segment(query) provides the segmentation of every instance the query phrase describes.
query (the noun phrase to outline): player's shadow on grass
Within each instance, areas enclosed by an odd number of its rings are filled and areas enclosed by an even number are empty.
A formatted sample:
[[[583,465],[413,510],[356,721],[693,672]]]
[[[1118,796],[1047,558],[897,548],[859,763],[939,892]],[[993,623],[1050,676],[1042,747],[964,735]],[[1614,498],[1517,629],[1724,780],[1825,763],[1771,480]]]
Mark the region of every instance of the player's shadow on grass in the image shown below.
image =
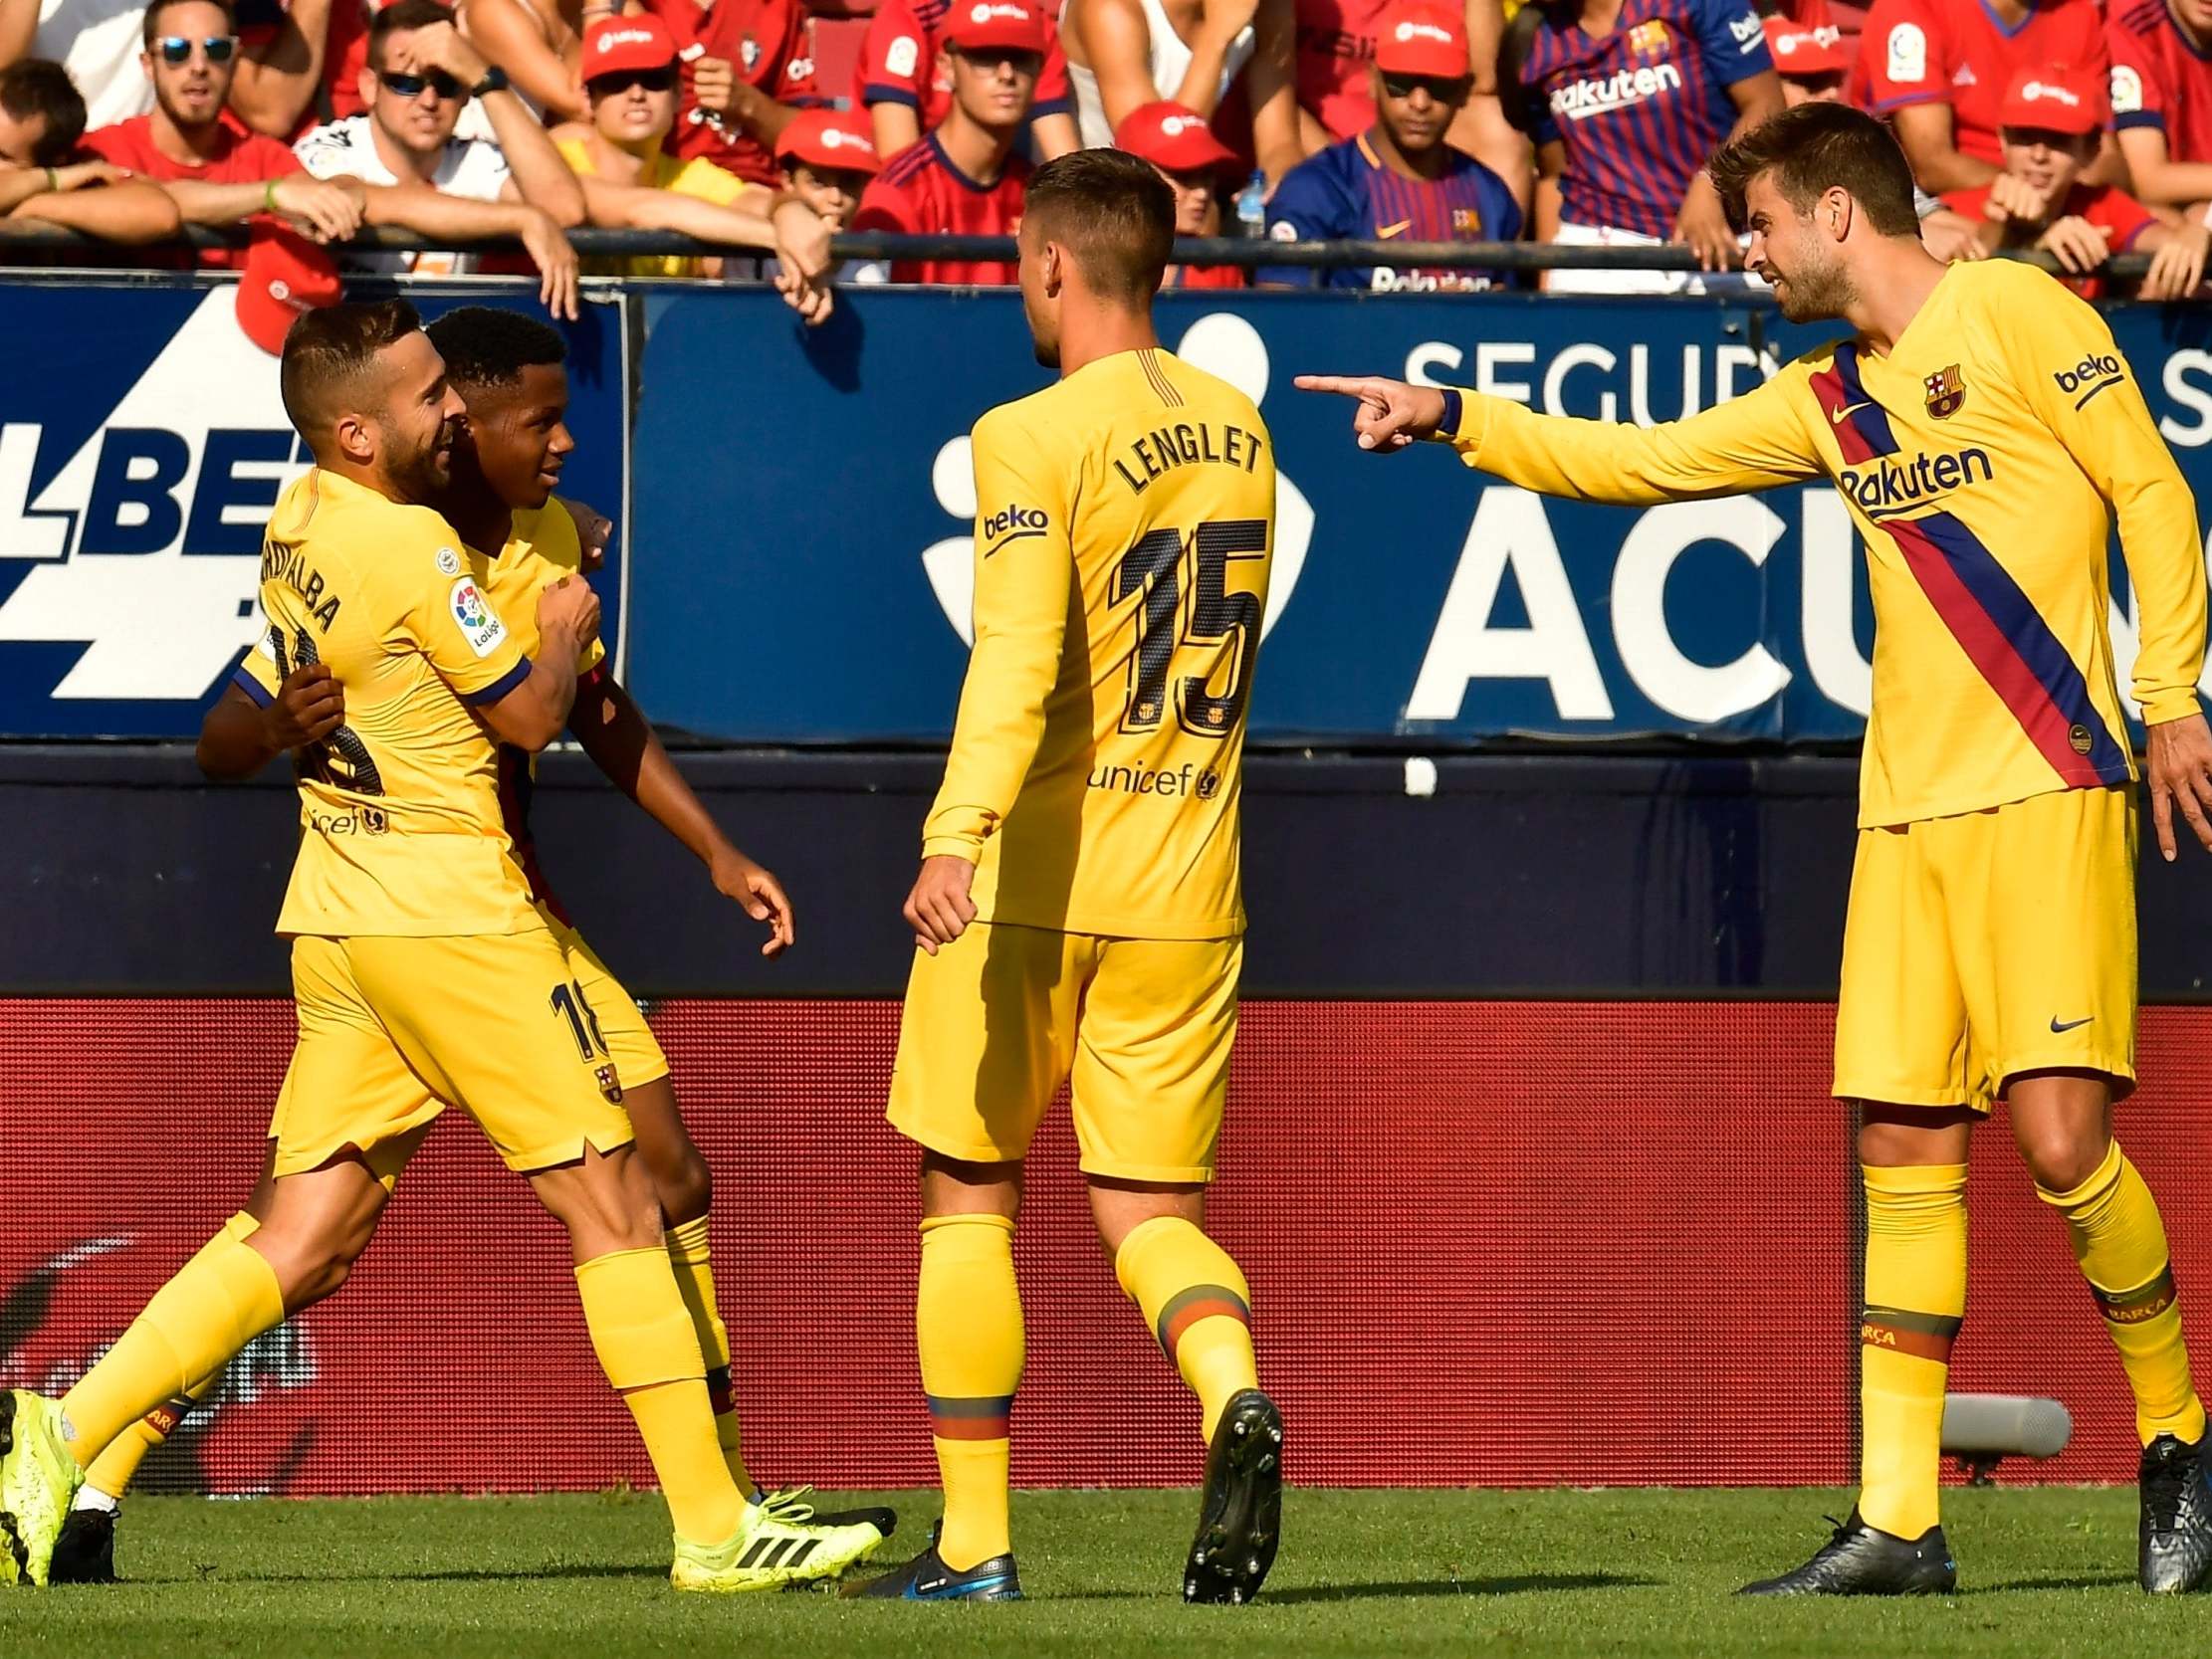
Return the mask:
[[[2073,1575],[2030,1577],[1970,1586],[1960,1593],[1973,1594],[2011,1591],[2066,1590],[2133,1586],[2136,1582],[2134,1575],[2120,1572],[2107,1572]]]
[[[1274,1604],[1327,1603],[1366,1599],[1506,1595],[1533,1592],[1652,1587],[1659,1581],[1636,1575],[1609,1573],[1532,1573],[1516,1575],[1417,1581],[1373,1582],[1303,1586],[1262,1592],[1261,1601]]]

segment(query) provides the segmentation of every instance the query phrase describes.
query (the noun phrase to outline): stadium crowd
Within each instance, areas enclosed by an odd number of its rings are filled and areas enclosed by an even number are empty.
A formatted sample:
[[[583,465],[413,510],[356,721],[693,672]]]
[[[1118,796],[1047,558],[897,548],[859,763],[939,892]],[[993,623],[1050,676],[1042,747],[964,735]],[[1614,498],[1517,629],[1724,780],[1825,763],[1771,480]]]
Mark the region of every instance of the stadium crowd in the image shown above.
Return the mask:
[[[2172,299],[2200,287],[2212,232],[2212,0],[0,0],[0,213],[68,226],[117,244],[172,244],[180,225],[247,226],[245,246],[184,254],[167,245],[109,258],[239,267],[242,322],[272,350],[297,311],[336,297],[346,271],[534,270],[553,313],[572,314],[580,270],[674,277],[769,276],[809,320],[827,314],[832,280],[1006,284],[1009,263],[921,259],[836,272],[828,238],[839,229],[994,235],[1013,230],[1030,166],[1079,146],[1117,145],[1155,164],[1176,188],[1186,235],[1689,248],[1695,271],[1558,270],[1533,279],[1552,293],[1714,292],[1751,281],[1703,162],[1718,144],[1792,103],[1841,99],[1889,119],[1918,179],[1925,242],[1946,260],[2027,247],[2048,251],[2094,297],[2110,253],[2149,253],[2142,296]],[[1177,268],[1177,285],[1321,284],[1377,290],[1483,288],[1517,279],[1480,269]],[[566,232],[581,225],[685,232],[741,254],[579,260]],[[526,256],[361,252],[345,246],[364,225],[440,239],[516,238]],[[9,259],[60,257],[19,241]]]

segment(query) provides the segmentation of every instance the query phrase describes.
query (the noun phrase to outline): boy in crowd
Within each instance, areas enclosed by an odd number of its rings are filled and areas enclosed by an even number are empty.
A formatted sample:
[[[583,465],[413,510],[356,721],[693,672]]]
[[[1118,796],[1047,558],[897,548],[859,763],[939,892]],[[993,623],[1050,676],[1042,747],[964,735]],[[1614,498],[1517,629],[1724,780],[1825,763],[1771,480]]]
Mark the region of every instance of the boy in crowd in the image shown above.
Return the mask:
[[[1945,194],[1945,206],[1979,224],[1984,250],[2035,248],[2051,253],[2071,276],[2063,279],[2087,300],[2101,297],[2105,281],[2095,273],[2112,253],[2151,252],[2153,261],[2139,292],[2147,300],[2173,299],[2194,292],[2203,277],[2210,234],[2201,222],[2179,229],[2161,222],[2136,200],[2116,187],[2084,183],[2083,172],[2097,156],[2105,120],[2105,77],[2101,65],[2052,64],[2017,77],[2002,103],[2000,135],[2004,173],[2015,183],[2004,193],[1989,185]]]
[[[1144,104],[1130,112],[1115,132],[1115,146],[1152,164],[1175,193],[1177,238],[1219,235],[1217,191],[1224,181],[1238,179],[1243,171],[1237,157],[1215,136],[1206,117],[1175,102]],[[1241,267],[1169,265],[1163,282],[1166,288],[1235,289],[1248,286],[1248,276]]]

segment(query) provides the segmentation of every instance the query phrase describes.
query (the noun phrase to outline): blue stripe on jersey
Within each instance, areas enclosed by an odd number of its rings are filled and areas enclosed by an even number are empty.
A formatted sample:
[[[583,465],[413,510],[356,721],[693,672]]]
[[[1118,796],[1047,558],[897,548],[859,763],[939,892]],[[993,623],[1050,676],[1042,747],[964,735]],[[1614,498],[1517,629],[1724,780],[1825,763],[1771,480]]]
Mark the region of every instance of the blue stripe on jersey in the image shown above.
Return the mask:
[[[1893,455],[1899,452],[1900,446],[1893,433],[1887,412],[1865,392],[1858,360],[1859,348],[1856,342],[1844,342],[1838,346],[1834,362],[1847,396],[1847,407],[1853,411],[1850,417],[1878,455]]]

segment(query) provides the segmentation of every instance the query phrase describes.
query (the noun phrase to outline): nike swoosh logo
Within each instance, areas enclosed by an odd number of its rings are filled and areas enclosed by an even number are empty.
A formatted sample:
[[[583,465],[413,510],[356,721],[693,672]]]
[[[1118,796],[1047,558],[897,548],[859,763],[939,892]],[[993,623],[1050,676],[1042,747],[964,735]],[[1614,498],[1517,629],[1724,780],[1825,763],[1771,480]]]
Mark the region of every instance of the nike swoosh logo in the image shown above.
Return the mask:
[[[1831,414],[1832,425],[1839,426],[1858,410],[1873,406],[1870,399],[1849,405]]]
[[[2087,1016],[2083,1018],[2062,1023],[2054,1015],[2050,1022],[2050,1030],[2054,1033],[2064,1033],[2092,1022],[2096,1016]]]
[[[1386,227],[1379,227],[1377,233],[1378,239],[1384,240],[1392,239],[1402,234],[1411,228],[1412,223],[1411,218]]]

